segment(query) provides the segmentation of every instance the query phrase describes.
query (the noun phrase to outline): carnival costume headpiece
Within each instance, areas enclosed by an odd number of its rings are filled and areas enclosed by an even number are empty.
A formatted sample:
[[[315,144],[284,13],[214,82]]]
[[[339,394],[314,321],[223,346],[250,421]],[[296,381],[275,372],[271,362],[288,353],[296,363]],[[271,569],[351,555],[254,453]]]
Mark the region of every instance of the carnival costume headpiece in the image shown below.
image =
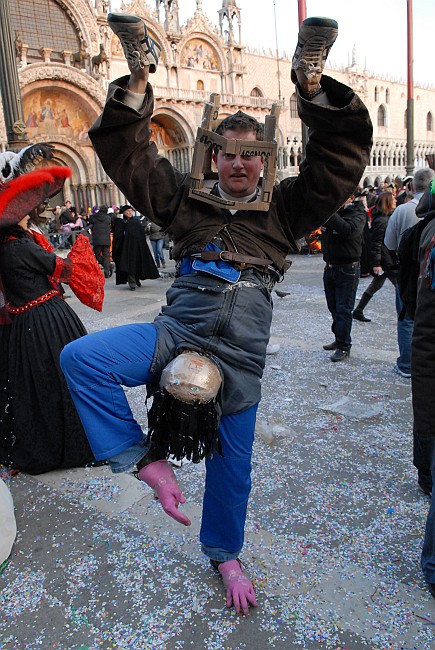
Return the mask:
[[[185,458],[198,464],[204,457],[210,457],[215,452],[222,453],[218,437],[218,432],[220,417],[219,393],[222,381],[218,367],[210,358],[195,351],[183,351],[163,369],[158,389],[153,392],[153,403],[148,414],[149,434],[154,447],[160,451],[164,457],[171,455],[178,460]]]
[[[54,146],[47,143],[39,143],[27,146],[18,152],[7,151],[0,153],[0,185],[28,172],[33,171],[42,159],[52,159]]]
[[[20,221],[36,207],[47,199],[57,194],[62,187],[66,179],[71,176],[70,168],[57,166],[30,172],[11,180],[0,187],[0,227],[2,228],[11,226],[16,224]]]

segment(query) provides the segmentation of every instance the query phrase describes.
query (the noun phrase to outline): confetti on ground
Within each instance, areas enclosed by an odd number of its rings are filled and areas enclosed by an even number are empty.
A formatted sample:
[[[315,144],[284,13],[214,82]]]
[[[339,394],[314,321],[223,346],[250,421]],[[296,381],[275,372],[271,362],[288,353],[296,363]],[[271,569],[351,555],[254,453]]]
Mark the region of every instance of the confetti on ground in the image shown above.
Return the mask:
[[[332,365],[322,345],[331,341],[330,320],[322,290],[322,259],[296,257],[282,288],[292,294],[284,300],[276,299],[271,341],[281,344],[278,353],[267,359],[253,457],[252,489],[242,558],[256,585],[259,607],[249,618],[239,617],[225,607],[225,595],[219,578],[201,554],[197,537],[205,474],[204,463],[174,469],[193,513],[192,530],[181,528],[161,514],[149,491],[138,492],[137,502],[115,508],[127,491],[112,476],[90,469],[86,481],[65,473],[56,489],[22,474],[9,479],[18,517],[19,534],[9,563],[0,576],[0,650],[51,648],[59,650],[234,650],[303,648],[309,650],[432,650],[435,646],[435,602],[427,592],[418,563],[429,502],[417,489],[415,469],[412,464],[412,413],[410,383],[392,372],[396,356],[396,322],[393,287],[386,284],[368,306],[373,323],[353,325],[353,349],[348,361]],[[127,395],[138,421],[146,424],[145,389],[129,387]],[[90,330],[120,324],[119,315],[104,318],[91,314]],[[136,298],[128,312],[130,321],[148,320]],[[114,504],[109,516],[102,509],[105,502]],[[369,280],[362,281],[357,295],[362,293]]]

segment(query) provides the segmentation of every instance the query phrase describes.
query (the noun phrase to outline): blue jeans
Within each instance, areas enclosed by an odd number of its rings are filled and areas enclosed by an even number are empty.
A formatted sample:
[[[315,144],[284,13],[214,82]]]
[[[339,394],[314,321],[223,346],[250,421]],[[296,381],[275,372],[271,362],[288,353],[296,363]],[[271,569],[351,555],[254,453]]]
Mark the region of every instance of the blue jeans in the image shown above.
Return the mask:
[[[352,311],[353,312],[360,275],[360,263],[352,263],[354,264],[336,265],[330,266],[326,265],[323,278],[325,294],[328,308],[332,316],[333,321],[331,327],[338,348],[345,351],[350,351],[351,345]]]
[[[425,534],[421,558],[421,567],[426,580],[428,582],[435,584],[435,490],[433,485],[433,487],[430,507],[426,522]],[[427,460],[431,460],[431,469],[432,477],[435,477],[435,436],[420,436],[419,443],[421,447],[425,451]]]
[[[138,423],[134,419],[122,386],[132,387],[158,381],[150,370],[157,344],[157,329],[153,324],[144,323],[123,326],[87,335],[67,345],[61,353],[61,365],[95,457],[99,459],[109,459],[113,472],[130,471],[146,453],[149,447],[147,439]],[[251,458],[255,427],[257,404],[241,412],[221,417],[219,432],[223,451],[222,458],[218,453],[206,461],[206,480],[200,536],[203,552],[212,559],[221,562],[237,558],[243,545],[246,514],[251,485]]]
[[[163,250],[164,244],[165,239],[152,240],[153,239],[150,240],[153,251],[154,258],[157,264],[161,263],[160,262],[164,263],[165,261]]]
[[[411,346],[414,322],[414,321],[410,319],[406,311],[403,320],[397,320],[397,332],[399,351],[399,355],[397,359],[397,368],[403,372],[410,373],[411,371]],[[403,303],[400,294],[398,285],[396,285],[396,306],[397,316],[399,317],[403,307]]]

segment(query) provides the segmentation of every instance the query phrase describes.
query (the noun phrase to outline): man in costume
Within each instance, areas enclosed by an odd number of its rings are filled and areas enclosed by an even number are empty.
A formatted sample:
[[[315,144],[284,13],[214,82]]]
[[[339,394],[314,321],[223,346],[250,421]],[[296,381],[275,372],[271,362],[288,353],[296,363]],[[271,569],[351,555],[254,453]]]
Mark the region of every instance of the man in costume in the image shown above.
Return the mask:
[[[144,21],[134,16],[109,14],[109,25],[119,36],[132,73],[111,84],[105,109],[88,134],[107,172],[135,208],[163,228],[174,242],[173,253],[179,273],[167,295],[167,304],[152,324],[133,324],[94,334],[65,348],[62,358],[62,366],[96,458],[109,459],[113,472],[129,471],[137,465],[140,478],[153,488],[166,513],[187,526],[190,520],[177,509],[185,501],[166,459],[169,453],[198,460],[206,456],[206,481],[200,537],[202,549],[224,580],[228,605],[248,615],[249,605],[257,606],[255,591],[238,558],[244,542],[244,527],[251,482],[251,457],[260,388],[272,315],[271,289],[286,269],[286,256],[298,239],[318,228],[353,193],[369,159],[372,129],[368,111],[351,89],[322,74],[324,63],[338,32],[335,20],[311,18],[303,22],[293,62],[292,79],[296,83],[300,115],[311,129],[306,159],[297,178],[286,178],[268,191],[270,176],[259,189],[259,178],[264,168],[269,172],[273,142],[263,141],[263,127],[253,118],[240,112],[221,121],[216,134],[200,128],[199,148],[211,152],[219,178],[208,193],[203,186],[201,160],[195,159],[192,174],[182,174],[157,152],[156,145],[150,141],[150,122],[153,110],[153,90],[147,79],[157,66],[158,46],[148,37]],[[155,397],[149,416],[150,438],[146,437],[133,417],[122,387],[146,384]],[[221,383],[216,381],[208,362],[218,370]],[[179,369],[167,365],[180,359]]]
[[[133,208],[129,205],[120,206],[119,215],[113,222],[113,250],[112,254],[116,267],[116,285],[127,283],[131,291],[136,290],[136,286],[141,287],[141,280],[158,278],[159,274],[147,242],[145,230],[138,219],[133,218]]]

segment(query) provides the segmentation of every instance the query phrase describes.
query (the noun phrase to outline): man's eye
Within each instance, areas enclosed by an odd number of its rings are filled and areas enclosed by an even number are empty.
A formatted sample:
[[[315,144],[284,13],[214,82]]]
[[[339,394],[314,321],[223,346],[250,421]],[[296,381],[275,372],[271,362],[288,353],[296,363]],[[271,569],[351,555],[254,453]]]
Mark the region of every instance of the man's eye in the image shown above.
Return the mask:
[[[235,154],[225,153],[223,155],[225,161],[230,161],[235,159]]]

